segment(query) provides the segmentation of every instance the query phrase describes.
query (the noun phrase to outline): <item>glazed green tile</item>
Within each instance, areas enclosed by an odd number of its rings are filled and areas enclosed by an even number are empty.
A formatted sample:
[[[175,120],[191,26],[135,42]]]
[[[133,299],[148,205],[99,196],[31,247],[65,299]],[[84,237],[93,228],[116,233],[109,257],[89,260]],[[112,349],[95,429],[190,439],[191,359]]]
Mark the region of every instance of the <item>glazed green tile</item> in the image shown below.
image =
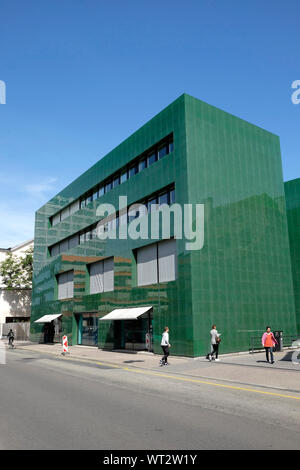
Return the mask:
[[[160,340],[163,327],[169,325],[173,355],[195,356],[206,354],[209,346],[209,330],[214,322],[223,333],[222,352],[228,352],[249,349],[251,336],[261,334],[268,322],[275,329],[281,329],[290,335],[296,327],[294,298],[279,140],[277,136],[187,95],[182,95],[53,198],[36,213],[31,339],[38,342],[42,337],[42,327],[33,321],[47,313],[63,313],[63,329],[70,339],[70,344],[77,344],[78,328],[75,315],[84,312],[92,312],[101,317],[115,308],[148,305],[153,305],[153,327],[154,351],[160,354]],[[129,205],[173,182],[175,186],[177,203],[205,204],[205,240],[203,250],[186,252],[184,240],[177,240],[178,264],[178,277],[176,281],[144,287],[136,287],[136,267],[133,250],[148,243],[141,240],[126,240],[90,241],[56,257],[50,257],[47,248],[97,221],[96,211],[99,204],[106,202],[116,205],[119,195],[127,195]],[[174,151],[150,167],[53,227],[49,227],[49,218],[170,133],[174,136]],[[92,259],[114,256],[114,291],[90,295],[87,265]],[[57,301],[56,274],[70,269],[74,269],[74,299]],[[99,322],[98,347],[112,349],[118,346],[117,327],[113,322]],[[294,255],[300,257],[297,247]]]

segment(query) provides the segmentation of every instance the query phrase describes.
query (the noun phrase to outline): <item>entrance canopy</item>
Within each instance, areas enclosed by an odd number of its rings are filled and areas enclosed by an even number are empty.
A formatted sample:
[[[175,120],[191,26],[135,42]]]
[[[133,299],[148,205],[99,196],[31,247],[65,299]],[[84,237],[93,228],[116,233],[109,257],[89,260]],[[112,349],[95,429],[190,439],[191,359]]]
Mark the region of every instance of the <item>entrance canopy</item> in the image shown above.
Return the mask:
[[[152,306],[149,306],[145,307],[132,308],[120,309],[116,309],[111,312],[100,319],[101,321],[106,320],[136,320],[145,313],[152,309]]]
[[[49,323],[62,315],[63,314],[51,314],[53,315],[48,314],[43,316],[34,322],[37,323]]]

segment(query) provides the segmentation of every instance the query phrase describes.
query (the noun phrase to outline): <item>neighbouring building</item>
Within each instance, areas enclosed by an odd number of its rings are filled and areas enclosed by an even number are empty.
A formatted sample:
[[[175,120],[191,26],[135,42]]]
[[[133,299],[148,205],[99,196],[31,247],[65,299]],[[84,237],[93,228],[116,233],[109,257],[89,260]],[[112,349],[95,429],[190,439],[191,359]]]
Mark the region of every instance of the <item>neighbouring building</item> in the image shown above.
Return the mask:
[[[44,341],[46,324],[53,323],[52,335],[59,340],[61,333],[68,334],[70,344],[88,344],[109,349],[141,349],[145,347],[146,333],[154,352],[160,352],[161,334],[165,325],[169,325],[172,354],[196,357],[208,353],[210,327],[214,322],[222,335],[222,353],[249,349],[252,337],[260,336],[268,323],[275,330],[283,330],[285,334],[293,334],[296,327],[295,308],[279,138],[275,135],[188,95],[183,94],[68,186],[36,212],[31,333],[32,341]],[[119,234],[145,216],[151,227],[152,212],[173,204],[204,204],[204,246],[198,250],[187,250],[186,240],[175,235],[173,223],[167,241],[158,233],[156,239],[122,239]],[[97,236],[97,225],[102,219],[96,210],[106,202],[116,208],[115,216],[105,225],[107,233],[117,232],[116,239],[101,240]],[[131,210],[131,204],[145,204],[149,213],[145,215]],[[119,208],[119,196],[127,196],[127,206]]]
[[[297,324],[297,332],[300,336],[300,178],[285,182],[286,205],[287,209],[287,215],[289,235],[292,269],[295,300]]]
[[[25,288],[17,288],[8,290],[4,284],[0,276],[0,336],[5,335],[10,328],[12,328],[19,339],[25,339],[29,337],[29,326],[31,310],[31,289]],[[0,262],[4,261],[9,254],[19,257],[24,257],[29,249],[33,248],[33,240],[29,240],[11,248],[0,248]]]

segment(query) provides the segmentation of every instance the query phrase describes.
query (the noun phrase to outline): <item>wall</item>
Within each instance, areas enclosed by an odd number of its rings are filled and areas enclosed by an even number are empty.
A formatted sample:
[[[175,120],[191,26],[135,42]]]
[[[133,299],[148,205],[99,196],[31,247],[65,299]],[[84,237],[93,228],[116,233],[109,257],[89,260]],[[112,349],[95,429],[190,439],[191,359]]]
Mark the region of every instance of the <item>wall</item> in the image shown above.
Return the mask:
[[[287,210],[287,216],[289,232],[290,249],[292,266],[293,281],[295,298],[295,302],[297,322],[297,331],[300,336],[300,178],[293,180],[285,183],[286,204]]]

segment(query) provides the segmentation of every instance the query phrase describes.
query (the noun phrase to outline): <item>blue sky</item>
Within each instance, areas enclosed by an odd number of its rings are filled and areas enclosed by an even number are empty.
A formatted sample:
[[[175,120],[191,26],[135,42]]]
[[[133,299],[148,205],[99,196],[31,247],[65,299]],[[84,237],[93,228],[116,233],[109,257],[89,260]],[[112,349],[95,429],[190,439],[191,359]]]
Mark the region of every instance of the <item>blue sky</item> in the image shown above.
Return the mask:
[[[187,0],[183,1],[89,0],[1,0],[0,55],[0,80],[5,81],[7,89],[6,105],[0,105],[0,214],[1,220],[0,247],[12,246],[33,236],[34,212],[49,199],[172,101],[185,92],[280,135],[282,152],[284,180],[300,177],[300,105],[291,104],[292,82],[300,78],[299,60],[300,28],[300,4],[298,0],[283,1],[275,0]]]

